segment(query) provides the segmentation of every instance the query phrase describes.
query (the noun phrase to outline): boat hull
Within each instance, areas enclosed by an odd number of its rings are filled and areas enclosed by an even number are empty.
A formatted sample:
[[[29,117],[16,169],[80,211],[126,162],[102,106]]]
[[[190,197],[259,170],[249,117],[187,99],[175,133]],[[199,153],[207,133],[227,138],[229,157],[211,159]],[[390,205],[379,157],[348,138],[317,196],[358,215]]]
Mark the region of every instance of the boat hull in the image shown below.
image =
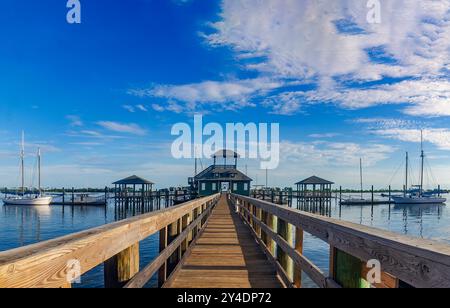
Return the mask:
[[[426,197],[415,197],[417,198],[411,197],[392,197],[392,201],[393,200],[395,204],[412,204],[410,205],[419,204],[443,204],[448,200],[444,198]]]
[[[4,205],[11,205],[30,206],[48,206],[50,205],[52,201],[52,197],[38,197],[36,198],[16,198],[4,199],[3,201]]]

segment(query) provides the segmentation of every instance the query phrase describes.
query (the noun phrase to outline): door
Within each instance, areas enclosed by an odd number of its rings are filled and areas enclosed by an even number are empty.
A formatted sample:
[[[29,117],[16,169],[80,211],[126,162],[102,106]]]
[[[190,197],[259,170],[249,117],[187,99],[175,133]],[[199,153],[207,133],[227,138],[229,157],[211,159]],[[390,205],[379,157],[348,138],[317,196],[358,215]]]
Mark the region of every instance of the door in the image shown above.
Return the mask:
[[[228,192],[230,189],[230,183],[228,182],[222,182],[221,185],[221,191],[224,192]]]

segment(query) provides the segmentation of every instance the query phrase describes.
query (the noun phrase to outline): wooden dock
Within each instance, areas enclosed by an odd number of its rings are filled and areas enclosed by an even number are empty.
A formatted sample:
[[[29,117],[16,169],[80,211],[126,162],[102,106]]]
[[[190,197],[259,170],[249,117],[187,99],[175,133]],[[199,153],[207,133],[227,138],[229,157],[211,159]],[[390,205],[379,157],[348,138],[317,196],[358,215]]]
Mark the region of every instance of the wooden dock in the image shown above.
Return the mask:
[[[207,226],[186,259],[175,273],[173,278],[164,285],[168,288],[279,288],[283,286],[277,275],[276,269],[269,261],[259,246],[248,228],[235,212],[234,206],[230,205],[224,194],[213,211]]]
[[[0,288],[68,288],[87,272],[104,263],[104,287],[109,288],[143,288],[153,277],[158,276],[158,286],[168,288],[275,288],[279,287],[302,288],[302,275],[307,275],[319,288],[394,288],[405,287],[428,288],[450,288],[450,244],[408,237],[387,231],[342,221],[243,196],[231,194],[218,194],[187,202],[181,205],[134,217],[93,229],[0,253]],[[324,248],[329,256],[329,273],[320,268],[303,253],[311,243],[302,241],[305,232],[324,242]],[[146,266],[140,267],[139,256],[140,242],[154,235],[159,235],[160,254]],[[368,275],[376,264],[380,265],[379,281]]]

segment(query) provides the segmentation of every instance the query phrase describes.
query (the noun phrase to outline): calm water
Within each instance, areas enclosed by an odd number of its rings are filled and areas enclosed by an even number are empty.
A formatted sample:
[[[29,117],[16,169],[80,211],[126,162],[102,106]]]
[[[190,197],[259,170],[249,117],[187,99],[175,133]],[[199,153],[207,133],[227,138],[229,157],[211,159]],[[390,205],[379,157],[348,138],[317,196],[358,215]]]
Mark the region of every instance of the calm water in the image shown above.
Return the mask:
[[[448,200],[446,205],[418,205],[414,206],[380,205],[373,206],[373,213],[371,206],[343,206],[340,210],[338,205],[333,200],[331,217],[333,218],[386,230],[417,238],[430,239],[450,243],[450,195],[443,195]],[[304,248],[304,255],[324,271],[328,273],[329,267],[329,245],[320,240],[305,233]],[[304,286],[313,287],[314,285],[309,279],[304,277]],[[363,197],[369,200],[372,195],[368,194]],[[387,200],[380,196],[374,197],[379,200]]]
[[[87,207],[53,206],[44,208],[38,207],[25,207],[3,206],[0,201],[0,251],[6,250],[54,238],[116,221],[114,205],[110,205],[105,208]],[[414,237],[437,240],[450,243],[450,208],[446,206],[425,206],[403,207],[383,205],[374,207],[373,214],[371,206],[357,207],[342,207],[341,212],[333,200],[332,211],[332,218],[339,218],[341,214],[341,219],[359,224],[380,228]],[[305,255],[326,272],[328,271],[329,256],[328,245],[311,236],[305,235]],[[158,253],[158,235],[154,235],[141,243],[141,266],[147,265]],[[83,276],[81,285],[75,287],[103,287],[103,267],[99,266]],[[305,286],[313,286],[307,279],[305,279]],[[148,286],[155,286],[156,281],[152,280]],[[449,200],[450,196],[446,196]]]

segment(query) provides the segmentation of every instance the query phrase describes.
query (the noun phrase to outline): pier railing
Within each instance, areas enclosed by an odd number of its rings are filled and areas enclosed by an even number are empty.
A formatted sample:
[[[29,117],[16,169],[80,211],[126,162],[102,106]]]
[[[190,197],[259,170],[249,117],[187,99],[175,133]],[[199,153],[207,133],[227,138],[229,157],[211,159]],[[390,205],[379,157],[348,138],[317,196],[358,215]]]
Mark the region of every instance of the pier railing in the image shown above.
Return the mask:
[[[7,288],[42,287],[53,288],[70,287],[72,281],[99,265],[104,264],[105,287],[127,287],[131,288],[144,287],[149,280],[158,272],[159,286],[163,285],[177,265],[188,252],[191,246],[202,231],[213,208],[217,202],[219,195],[214,195],[209,197],[195,200],[182,205],[128,219],[71,235],[0,253],[0,288]],[[160,254],[147,266],[140,270],[139,265],[139,243],[150,236],[159,232],[160,238]]]
[[[309,278],[321,288],[348,287],[354,288],[367,287],[387,288],[410,287],[430,288],[431,287],[446,288],[450,287],[450,245],[438,242],[412,238],[386,231],[320,216],[308,213],[256,199],[232,194],[230,198],[243,220],[247,223],[260,245],[277,269],[279,275],[287,286],[296,287],[301,287],[302,273],[306,273]],[[329,245],[330,255],[329,273],[327,274],[312,262],[303,253],[305,232],[323,241]],[[380,268],[377,276],[377,264]]]

